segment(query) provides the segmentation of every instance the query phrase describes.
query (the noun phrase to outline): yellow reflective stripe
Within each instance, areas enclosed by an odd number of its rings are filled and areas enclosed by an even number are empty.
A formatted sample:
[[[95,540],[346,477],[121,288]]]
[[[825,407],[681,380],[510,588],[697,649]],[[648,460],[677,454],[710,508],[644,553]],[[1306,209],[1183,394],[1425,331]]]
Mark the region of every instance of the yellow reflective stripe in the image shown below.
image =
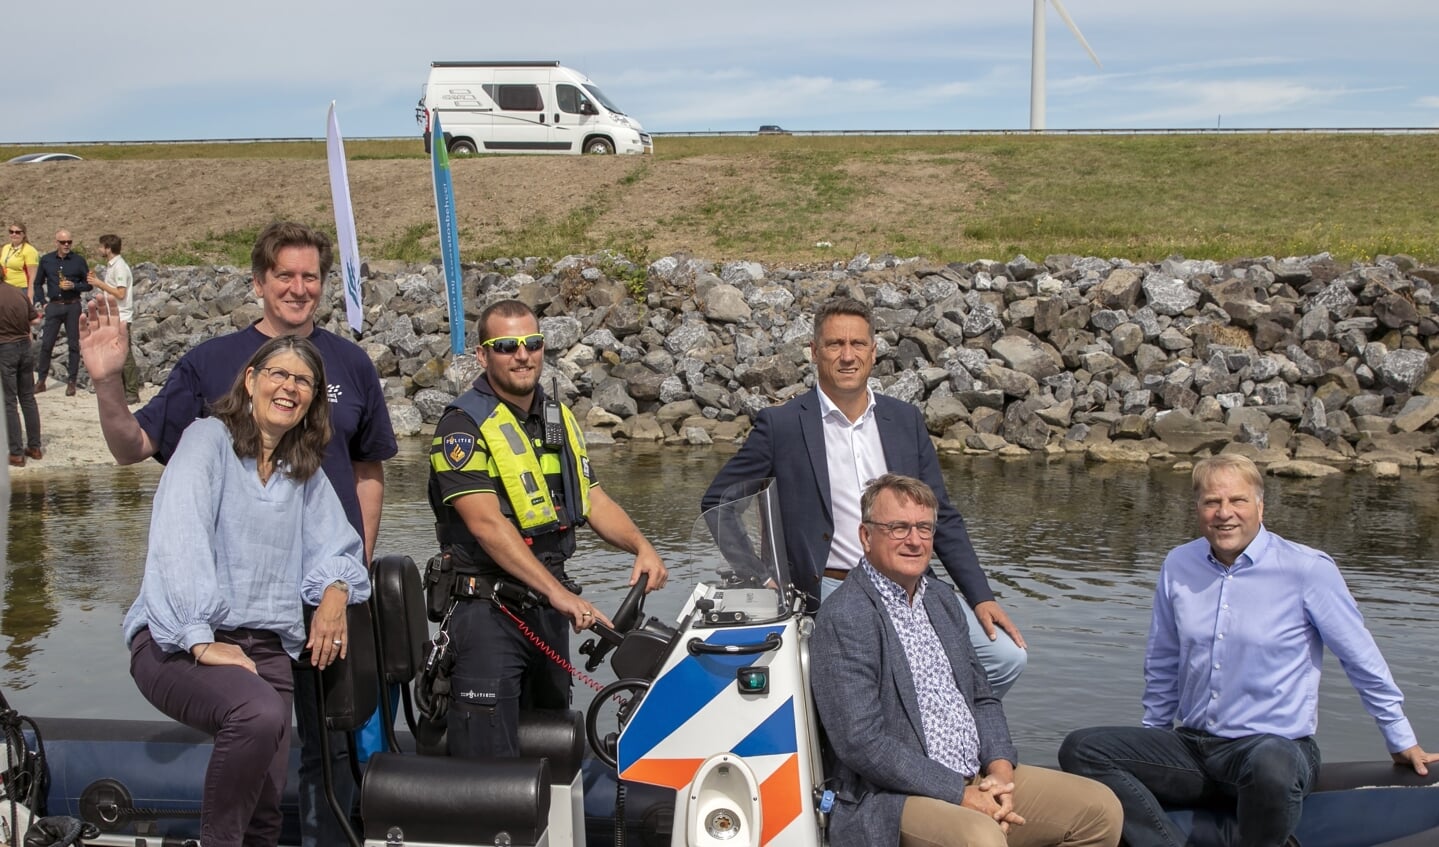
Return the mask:
[[[497,492],[492,488],[477,487],[477,488],[468,489],[450,493],[443,498],[443,502],[448,503],[459,497],[473,494],[484,493],[497,495]]]

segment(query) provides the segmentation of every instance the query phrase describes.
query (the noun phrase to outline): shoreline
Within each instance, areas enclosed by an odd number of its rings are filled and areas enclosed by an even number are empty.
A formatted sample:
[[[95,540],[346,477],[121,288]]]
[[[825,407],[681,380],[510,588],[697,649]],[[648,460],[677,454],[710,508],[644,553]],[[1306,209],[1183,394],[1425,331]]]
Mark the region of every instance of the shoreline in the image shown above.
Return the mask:
[[[105,445],[99,422],[98,406],[92,390],[83,388],[72,398],[53,387],[35,396],[41,417],[43,460],[28,460],[25,467],[8,467],[11,479],[99,466],[118,467]],[[960,443],[935,438],[938,452],[950,456],[998,458],[1009,462],[1042,458],[1046,461],[1081,458],[1092,463],[1167,467],[1174,470],[1187,470],[1199,456],[1175,452],[1157,438],[1132,442],[1118,450],[1109,445],[1072,442],[1037,451],[1022,448],[996,451],[969,448]],[[1347,471],[1368,473],[1381,478],[1400,478],[1403,470],[1427,475],[1439,472],[1439,456],[1422,457],[1415,467],[1391,461],[1386,457],[1375,460],[1360,456],[1340,462],[1328,457],[1292,458],[1278,451],[1249,454],[1268,475],[1316,477]],[[607,432],[589,430],[593,449],[641,447],[657,450],[703,446],[728,452],[737,449],[742,440],[698,444],[688,441],[668,443],[612,439]],[[401,452],[423,443],[431,425],[426,425],[419,434],[397,436]],[[159,392],[159,386],[147,383],[140,389],[141,403],[131,408],[137,410]]]
[[[364,272],[363,328],[356,343],[375,366],[397,437],[428,436],[444,408],[479,374],[471,326],[482,306],[504,297],[525,301],[540,315],[550,386],[573,410],[591,444],[732,445],[743,442],[758,412],[812,388],[812,315],[830,296],[856,297],[872,307],[877,341],[871,390],[917,406],[940,453],[1010,457],[1082,456],[1085,461],[1182,466],[1217,452],[1246,454],[1273,475],[1317,477],[1355,469],[1388,478],[1439,469],[1439,266],[1423,266],[1402,255],[1347,268],[1326,255],[1218,263],[1173,258],[1157,265],[1070,255],[941,265],[918,259],[860,256],[826,270],[715,262],[678,254],[641,266],[607,253],[546,262],[517,259],[464,267],[462,288],[468,344],[460,357],[451,356],[446,286],[436,266],[374,261]],[[137,292],[132,336],[141,378],[162,384],[179,357],[204,340],[249,326],[262,315],[246,272],[230,267],[162,267],[135,265]],[[66,398],[52,366],[52,389],[38,396],[46,456],[15,472],[109,462],[88,375],[80,373],[81,395]],[[316,309],[316,326],[347,338],[340,285],[330,284]]]

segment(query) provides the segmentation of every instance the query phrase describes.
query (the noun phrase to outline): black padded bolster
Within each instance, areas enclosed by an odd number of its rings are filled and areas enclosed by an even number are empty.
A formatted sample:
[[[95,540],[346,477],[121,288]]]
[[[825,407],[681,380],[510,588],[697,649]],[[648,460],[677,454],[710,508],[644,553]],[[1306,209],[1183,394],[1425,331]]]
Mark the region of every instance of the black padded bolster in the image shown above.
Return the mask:
[[[381,643],[380,669],[386,682],[405,684],[417,675],[422,665],[424,646],[428,639],[424,595],[418,568],[409,556],[392,555],[376,559],[372,575],[372,595]]]
[[[322,671],[326,722],[330,729],[345,732],[359,730],[375,712],[378,706],[379,681],[370,609],[366,603],[347,605],[347,637],[346,658],[332,663]]]
[[[1317,792],[1372,787],[1418,787],[1439,784],[1439,768],[1431,769],[1429,776],[1420,776],[1408,765],[1398,765],[1390,761],[1323,763],[1313,791]]]
[[[522,756],[548,758],[551,778],[558,784],[570,784],[581,768],[586,747],[586,738],[583,715],[579,712],[567,710],[537,710],[521,712],[519,727],[519,749]]]
[[[366,840],[385,842],[392,827],[400,830],[406,843],[423,842],[466,844],[496,843],[498,833],[507,833],[514,844],[535,844],[546,829],[550,805],[550,775],[544,759],[518,758],[476,760],[379,752],[370,758],[362,787],[361,806]]]

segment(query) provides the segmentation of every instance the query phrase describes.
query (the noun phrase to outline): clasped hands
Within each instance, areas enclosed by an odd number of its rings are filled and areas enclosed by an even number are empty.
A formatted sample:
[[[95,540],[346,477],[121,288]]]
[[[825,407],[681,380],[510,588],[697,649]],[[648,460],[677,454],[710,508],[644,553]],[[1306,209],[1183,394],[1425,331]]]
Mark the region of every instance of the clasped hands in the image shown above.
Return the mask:
[[[965,789],[963,806],[987,815],[996,821],[1003,832],[1008,833],[1011,825],[1017,826],[1025,824],[1025,819],[1014,811],[1013,794],[1016,785],[1011,781],[1003,782],[987,775]]]

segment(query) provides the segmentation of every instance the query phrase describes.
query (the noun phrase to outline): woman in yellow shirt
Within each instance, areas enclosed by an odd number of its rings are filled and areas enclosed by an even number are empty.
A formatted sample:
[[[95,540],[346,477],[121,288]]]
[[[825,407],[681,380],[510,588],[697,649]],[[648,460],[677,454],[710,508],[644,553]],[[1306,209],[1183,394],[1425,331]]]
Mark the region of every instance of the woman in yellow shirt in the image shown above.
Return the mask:
[[[8,225],[9,242],[0,251],[0,272],[5,283],[26,290],[27,299],[33,302],[33,281],[39,259],[39,254],[35,247],[28,242],[26,227],[23,222],[15,221]]]

